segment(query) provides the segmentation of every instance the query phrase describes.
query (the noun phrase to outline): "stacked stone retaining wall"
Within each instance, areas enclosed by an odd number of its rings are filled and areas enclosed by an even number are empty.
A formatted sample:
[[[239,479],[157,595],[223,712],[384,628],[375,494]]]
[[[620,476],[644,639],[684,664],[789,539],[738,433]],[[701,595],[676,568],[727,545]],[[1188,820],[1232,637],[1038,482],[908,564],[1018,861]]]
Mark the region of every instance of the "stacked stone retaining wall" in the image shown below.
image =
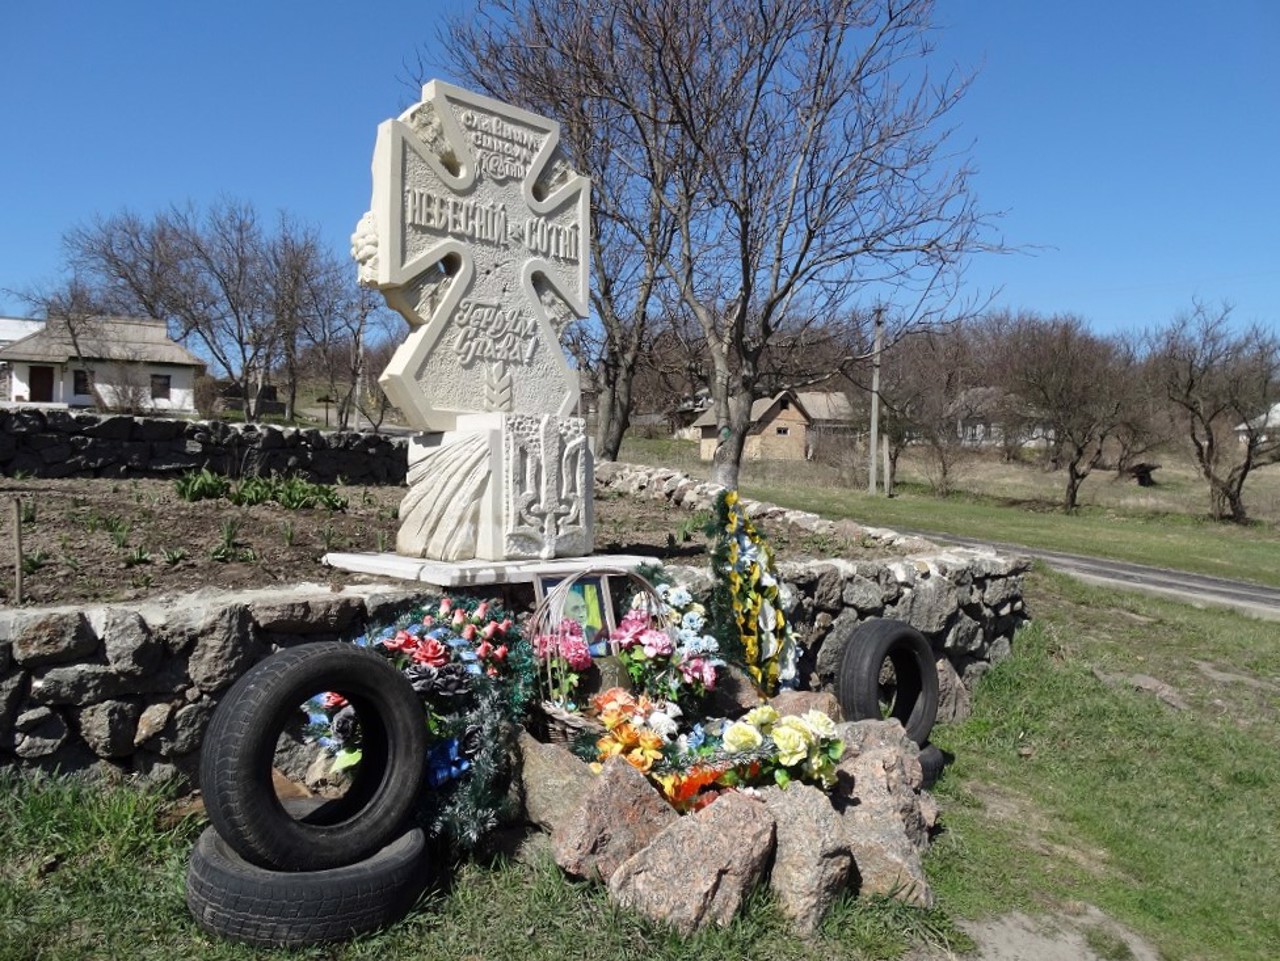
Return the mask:
[[[405,441],[357,432],[330,432],[263,425],[81,413],[68,410],[31,408],[0,412],[0,473],[11,475],[22,473],[39,478],[172,476],[203,468],[232,477],[275,473],[296,474],[316,482],[333,483],[340,478],[350,483],[403,484],[408,466]]]
[[[182,774],[194,780],[203,733],[216,704],[236,678],[273,651],[308,641],[337,641],[389,620],[410,606],[428,588],[403,584],[350,587],[338,593],[317,585],[234,594],[207,592],[127,606],[103,605],[88,608],[0,609],[0,765],[101,773]],[[937,654],[941,692],[939,718],[945,722],[966,717],[972,685],[991,664],[1008,654],[1016,628],[1027,617],[1022,595],[1027,559],[965,549],[944,550],[926,541],[865,527],[863,543],[880,541],[900,555],[885,560],[805,559],[780,565],[786,611],[803,640],[802,686],[832,689],[844,646],[857,623],[879,616],[903,619],[925,634]],[[602,464],[596,487],[663,499],[688,510],[709,508],[720,489],[663,469]],[[770,526],[785,523],[823,534],[829,520],[748,500],[745,510]],[[707,569],[672,568],[672,575],[698,589],[710,586]]]
[[[855,561],[838,558],[817,558],[789,561],[779,565],[789,617],[799,630],[804,647],[801,663],[801,684],[815,690],[833,688],[844,647],[857,624],[875,616],[909,622],[929,640],[937,657],[941,692],[939,718],[945,722],[967,717],[971,688],[983,672],[1010,652],[1015,630],[1029,617],[1023,600],[1024,576],[1031,564],[1030,558],[1000,554],[992,549],[944,548],[925,539],[848,521],[830,521],[815,514],[743,498],[742,509],[768,532],[784,524],[814,534],[855,541],[865,546],[881,545],[891,558]],[[688,512],[711,509],[724,487],[695,480],[670,468],[608,463],[596,466],[596,490],[654,499]]]
[[[335,641],[358,633],[366,623],[383,623],[409,608],[421,592],[383,586],[332,591],[325,587],[305,585],[290,589],[240,593],[206,592],[131,606],[0,610],[0,763],[30,768],[155,776],[186,775],[194,782],[205,728],[219,699],[239,676],[274,651],[311,641]]]

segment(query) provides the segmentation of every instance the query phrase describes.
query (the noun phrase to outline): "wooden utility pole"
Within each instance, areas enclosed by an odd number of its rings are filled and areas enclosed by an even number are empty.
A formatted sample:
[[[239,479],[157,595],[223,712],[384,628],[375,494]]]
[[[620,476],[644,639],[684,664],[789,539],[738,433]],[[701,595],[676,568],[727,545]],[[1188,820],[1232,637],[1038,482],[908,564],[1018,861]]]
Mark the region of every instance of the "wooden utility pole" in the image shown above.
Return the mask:
[[[870,433],[868,451],[869,480],[868,493],[875,496],[877,489],[877,461],[879,454],[878,432],[880,371],[884,329],[883,320],[883,307],[877,306],[874,311],[874,325],[875,329],[873,351],[873,368],[871,400]]]

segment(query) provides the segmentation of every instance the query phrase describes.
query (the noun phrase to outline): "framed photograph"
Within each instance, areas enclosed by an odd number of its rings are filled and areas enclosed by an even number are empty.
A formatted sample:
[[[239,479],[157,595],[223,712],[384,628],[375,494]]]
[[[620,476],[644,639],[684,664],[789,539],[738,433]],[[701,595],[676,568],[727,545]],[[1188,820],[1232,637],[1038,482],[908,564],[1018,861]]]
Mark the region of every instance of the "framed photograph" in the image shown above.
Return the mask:
[[[608,653],[608,636],[615,626],[613,606],[607,576],[584,576],[579,578],[569,587],[569,593],[564,602],[563,617],[577,622],[582,628],[593,655],[598,656]],[[535,580],[535,596],[539,602],[564,581],[564,577],[545,577]]]

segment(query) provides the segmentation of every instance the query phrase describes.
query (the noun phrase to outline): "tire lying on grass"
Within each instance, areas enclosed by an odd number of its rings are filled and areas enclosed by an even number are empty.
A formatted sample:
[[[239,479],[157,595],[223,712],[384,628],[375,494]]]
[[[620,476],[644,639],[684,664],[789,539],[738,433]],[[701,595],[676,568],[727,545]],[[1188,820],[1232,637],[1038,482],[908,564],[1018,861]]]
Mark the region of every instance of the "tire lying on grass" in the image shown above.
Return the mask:
[[[188,865],[186,902],[199,928],[227,939],[258,946],[298,947],[349,938],[396,922],[408,912],[425,886],[424,833],[416,827],[364,860],[348,866],[319,871],[283,872],[265,869],[244,861],[211,827],[205,829],[194,848]]]
[[[903,622],[890,619],[871,619],[856,626],[843,649],[836,681],[836,693],[844,717],[848,720],[895,718],[901,722],[908,736],[918,745],[925,745],[935,720],[938,706],[938,677],[933,651],[924,636]]]
[[[421,702],[404,676],[379,655],[347,644],[315,643],[284,650],[259,663],[239,679],[219,705],[207,729],[201,757],[200,778],[209,820],[228,847],[249,863],[281,871],[315,871],[355,864],[399,837],[423,786],[428,732]],[[307,700],[326,691],[346,696],[359,720],[362,756],[346,794],[298,818],[290,815],[275,794],[271,772],[276,743],[281,731]]]
[[[936,745],[930,744],[924,744],[920,750],[919,760],[922,771],[922,788],[927,789],[933,788],[943,773],[946,762],[946,758],[943,752]]]

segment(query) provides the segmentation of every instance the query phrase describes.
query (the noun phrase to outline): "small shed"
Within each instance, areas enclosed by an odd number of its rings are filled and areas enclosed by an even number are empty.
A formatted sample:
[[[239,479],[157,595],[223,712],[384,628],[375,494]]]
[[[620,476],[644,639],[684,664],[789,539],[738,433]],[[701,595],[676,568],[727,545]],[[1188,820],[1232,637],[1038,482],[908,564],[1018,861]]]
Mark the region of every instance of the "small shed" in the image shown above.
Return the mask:
[[[752,406],[752,424],[745,442],[744,455],[745,460],[804,460],[807,454],[808,435],[813,419],[794,392],[787,390],[772,397],[757,399]],[[719,440],[714,410],[708,410],[695,420],[693,426],[699,430],[700,458],[705,461],[712,460]]]

